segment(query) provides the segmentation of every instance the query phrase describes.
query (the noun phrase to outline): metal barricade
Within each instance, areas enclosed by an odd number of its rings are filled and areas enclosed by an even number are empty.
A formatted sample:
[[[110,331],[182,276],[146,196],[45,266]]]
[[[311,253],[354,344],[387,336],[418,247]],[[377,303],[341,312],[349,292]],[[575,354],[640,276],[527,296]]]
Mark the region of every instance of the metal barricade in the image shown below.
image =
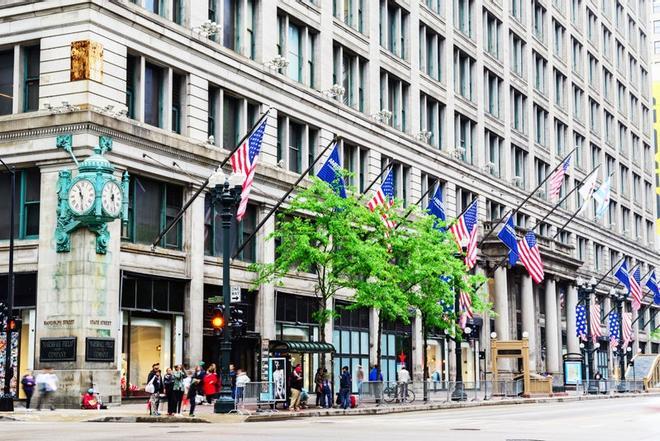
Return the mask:
[[[407,383],[401,383],[392,381],[383,383],[382,397],[384,404],[410,404],[416,401],[415,385],[411,382]]]
[[[358,392],[359,396],[359,405],[384,405],[383,396],[383,391],[384,387],[382,381],[365,381],[360,384]]]
[[[249,415],[255,412],[276,412],[274,394],[274,383],[270,382],[250,382],[243,385],[237,385],[235,393],[235,407],[233,412],[243,415]]]

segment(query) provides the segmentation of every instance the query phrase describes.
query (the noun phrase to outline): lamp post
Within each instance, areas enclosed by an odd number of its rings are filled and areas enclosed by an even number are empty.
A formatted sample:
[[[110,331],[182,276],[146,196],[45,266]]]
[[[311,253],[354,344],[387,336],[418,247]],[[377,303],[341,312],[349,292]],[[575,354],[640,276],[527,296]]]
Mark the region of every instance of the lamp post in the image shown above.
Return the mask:
[[[8,287],[6,307],[7,313],[5,319],[6,326],[5,331],[6,338],[4,384],[3,392],[0,398],[0,411],[7,412],[14,412],[13,397],[10,388],[11,380],[14,374],[13,367],[11,361],[11,349],[12,351],[11,336],[9,330],[9,321],[13,314],[14,292],[14,275],[13,268],[14,246],[15,189],[16,177],[16,171],[14,166],[9,167],[1,158],[0,163],[4,166],[11,175],[10,182],[10,208],[9,212],[10,226],[9,251],[8,272]]]
[[[594,375],[593,364],[593,354],[599,347],[599,343],[594,350],[594,346],[591,330],[591,295],[595,292],[595,288],[597,284],[595,277],[593,277],[588,281],[583,281],[580,277],[576,281],[578,288],[578,302],[584,302],[586,313],[586,324],[587,330],[586,334],[587,338],[586,345],[583,343],[580,344],[580,349],[586,354],[587,366],[587,370],[586,374],[588,383],[588,389],[589,393],[596,392],[596,387],[592,388],[592,383],[591,381]]]
[[[214,413],[227,413],[234,409],[234,401],[232,397],[231,380],[229,373],[230,358],[232,349],[231,334],[231,310],[230,306],[231,300],[230,296],[231,290],[230,282],[231,236],[230,232],[233,219],[235,215],[237,206],[241,199],[242,185],[245,179],[245,175],[235,174],[227,177],[220,170],[208,180],[213,185],[212,198],[214,206],[219,203],[221,210],[223,249],[223,294],[224,316],[224,328],[220,346],[221,360],[220,365],[221,369],[222,387],[218,398],[214,404]]]
[[[450,399],[453,401],[463,401],[467,400],[467,395],[464,390],[462,374],[462,347],[461,349],[462,338],[459,337],[458,332],[455,331],[453,339],[448,333],[447,337],[454,341],[455,345],[455,387]],[[460,293],[455,284],[454,289],[454,309],[456,317],[455,330],[458,325],[460,305]],[[454,255],[455,258],[462,259],[468,248],[462,245],[462,252]],[[468,335],[472,331],[468,326],[464,330],[464,335]]]
[[[617,291],[615,288],[611,288],[610,293],[611,298],[615,301],[616,305],[619,334],[619,337],[616,351],[615,351],[619,364],[619,379],[618,392],[625,392],[625,374],[626,364],[625,360],[626,352],[623,347],[623,337],[622,320],[623,308],[626,296],[625,292],[621,290]],[[629,346],[627,349],[632,350]]]

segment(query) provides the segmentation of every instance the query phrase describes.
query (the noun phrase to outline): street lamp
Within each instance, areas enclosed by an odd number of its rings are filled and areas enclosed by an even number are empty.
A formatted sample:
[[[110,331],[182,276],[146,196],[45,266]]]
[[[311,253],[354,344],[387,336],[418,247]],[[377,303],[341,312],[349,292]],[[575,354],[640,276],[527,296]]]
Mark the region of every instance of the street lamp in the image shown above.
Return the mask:
[[[233,218],[241,198],[242,186],[245,179],[245,175],[235,173],[228,177],[219,170],[209,180],[209,184],[212,188],[211,194],[214,206],[219,204],[221,209],[220,216],[222,221],[223,257],[223,280],[224,329],[220,346],[221,360],[220,365],[221,369],[222,387],[218,398],[214,404],[214,413],[228,413],[234,409],[234,401],[232,397],[231,380],[229,373],[229,367],[232,348],[231,337],[231,328],[229,324],[231,320],[230,295],[231,291],[230,280],[230,269],[231,249],[230,232]]]
[[[455,343],[455,387],[450,399],[453,401],[467,401],[467,395],[464,390],[462,374],[462,350],[461,346],[462,338],[458,337],[458,332],[455,332],[453,338],[448,334],[448,338],[452,339]],[[460,305],[460,291],[454,285],[454,307],[456,322],[453,326],[457,327],[458,325]],[[467,250],[467,246],[461,246],[462,252],[454,255],[455,258],[462,259]],[[463,335],[468,335],[468,326],[464,331]]]
[[[10,227],[9,250],[8,275],[8,287],[6,307],[6,316],[4,321],[6,324],[5,334],[6,338],[5,359],[4,386],[2,395],[0,397],[0,411],[5,412],[14,412],[13,396],[10,389],[11,380],[14,374],[12,363],[11,350],[12,350],[11,337],[9,326],[10,319],[13,315],[14,297],[14,275],[13,268],[14,246],[14,226],[16,170],[14,166],[9,167],[1,158],[0,163],[4,166],[11,175],[10,182],[10,208],[9,213]]]
[[[594,375],[593,368],[593,353],[598,349],[599,345],[594,350],[591,332],[591,295],[595,292],[595,288],[598,283],[593,275],[589,281],[584,281],[580,276],[575,280],[578,287],[578,298],[579,302],[584,302],[586,314],[587,340],[586,345],[581,342],[580,347],[583,353],[586,353],[587,365],[587,376],[589,393],[596,392],[595,386],[590,382]]]
[[[625,392],[625,372],[626,366],[625,362],[626,352],[623,347],[623,337],[622,320],[623,308],[626,296],[625,291],[621,290],[617,291],[614,287],[610,289],[610,296],[615,301],[617,313],[619,335],[619,339],[615,353],[618,358],[619,364],[619,386],[618,388],[619,392]],[[626,350],[631,351],[630,346]]]

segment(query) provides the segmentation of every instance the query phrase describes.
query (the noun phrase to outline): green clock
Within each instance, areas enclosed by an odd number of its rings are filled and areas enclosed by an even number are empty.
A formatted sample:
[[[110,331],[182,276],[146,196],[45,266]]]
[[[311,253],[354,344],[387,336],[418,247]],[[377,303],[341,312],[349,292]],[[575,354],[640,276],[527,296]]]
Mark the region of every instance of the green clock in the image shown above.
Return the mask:
[[[70,252],[70,234],[79,228],[85,227],[96,234],[96,252],[100,254],[106,254],[109,240],[109,232],[106,224],[120,218],[126,223],[128,215],[128,172],[123,173],[121,181],[115,178],[114,174],[115,168],[103,155],[112,149],[112,139],[104,136],[99,137],[99,146],[94,149],[94,153],[79,164],[72,150],[72,135],[63,135],[57,137],[57,147],[66,150],[72,157],[77,166],[77,175],[73,178],[70,170],[59,171],[58,183],[57,227],[55,234],[56,252]]]

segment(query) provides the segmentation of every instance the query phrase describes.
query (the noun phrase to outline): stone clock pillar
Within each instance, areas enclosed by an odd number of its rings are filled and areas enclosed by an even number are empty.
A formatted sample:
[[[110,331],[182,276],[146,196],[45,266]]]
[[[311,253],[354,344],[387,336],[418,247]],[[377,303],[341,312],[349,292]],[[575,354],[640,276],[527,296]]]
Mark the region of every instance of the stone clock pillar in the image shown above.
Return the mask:
[[[105,253],[98,253],[98,231],[79,224],[68,232],[69,252],[58,252],[58,234],[62,223],[58,221],[62,200],[57,194],[63,192],[61,176],[62,165],[50,167],[42,167],[39,245],[36,338],[35,343],[35,371],[52,367],[59,380],[59,387],[54,399],[56,406],[76,408],[80,407],[80,397],[88,388],[93,387],[106,403],[119,403],[121,398],[119,355],[121,348],[120,283],[120,248],[121,222],[118,218],[104,223],[107,229]],[[75,166],[63,170],[70,170],[72,180],[80,175]]]

